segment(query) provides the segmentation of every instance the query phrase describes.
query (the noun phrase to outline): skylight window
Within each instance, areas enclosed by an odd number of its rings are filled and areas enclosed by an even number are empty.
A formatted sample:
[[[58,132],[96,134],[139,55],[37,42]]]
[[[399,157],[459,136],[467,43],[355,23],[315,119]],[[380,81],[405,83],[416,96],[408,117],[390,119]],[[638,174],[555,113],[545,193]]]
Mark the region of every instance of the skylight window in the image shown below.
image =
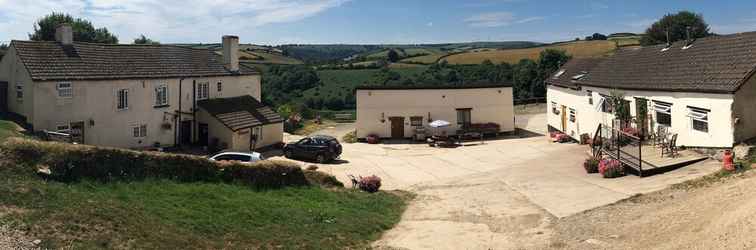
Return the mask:
[[[552,78],[555,79],[557,79],[566,72],[565,71],[563,68],[562,70],[560,70],[556,73],[554,74]]]

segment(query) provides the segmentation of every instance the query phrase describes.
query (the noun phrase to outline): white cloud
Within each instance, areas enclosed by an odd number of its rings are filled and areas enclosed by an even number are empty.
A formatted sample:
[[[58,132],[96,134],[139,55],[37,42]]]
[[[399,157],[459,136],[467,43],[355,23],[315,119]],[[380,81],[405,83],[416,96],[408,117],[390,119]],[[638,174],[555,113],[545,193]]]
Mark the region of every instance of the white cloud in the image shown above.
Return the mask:
[[[434,23],[432,22],[428,22],[426,25],[426,26],[431,27],[433,27]]]
[[[512,24],[521,24],[546,19],[543,17],[530,17],[522,19],[517,19],[515,15],[511,12],[502,11],[504,12],[493,12],[483,13],[466,18],[464,21],[473,27],[497,27],[508,26]]]
[[[28,33],[32,32],[32,26],[35,20],[53,11],[64,12],[90,20],[98,27],[106,27],[118,36],[123,44],[142,33],[158,40],[168,42],[190,42],[219,40],[222,34],[254,33],[256,27],[276,23],[296,22],[342,5],[351,0],[219,0],[215,1],[197,0],[166,0],[162,1],[142,0],[38,0],[31,4],[25,0],[0,0],[0,28],[3,32],[0,36],[0,40],[26,39]]]

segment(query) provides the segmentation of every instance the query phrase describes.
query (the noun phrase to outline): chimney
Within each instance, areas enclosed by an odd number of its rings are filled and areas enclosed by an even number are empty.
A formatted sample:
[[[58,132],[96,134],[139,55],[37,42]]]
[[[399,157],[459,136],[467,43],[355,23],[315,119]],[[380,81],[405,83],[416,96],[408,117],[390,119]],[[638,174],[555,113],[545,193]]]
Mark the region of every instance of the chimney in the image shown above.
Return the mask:
[[[226,35],[222,37],[223,56],[224,62],[225,67],[230,71],[235,72],[239,72],[239,60],[238,56],[239,44],[239,37],[230,35]]]
[[[56,28],[55,38],[57,42],[58,42],[64,45],[69,45],[73,44],[73,32],[72,27],[71,25],[67,23],[62,23],[64,24],[59,24]]]

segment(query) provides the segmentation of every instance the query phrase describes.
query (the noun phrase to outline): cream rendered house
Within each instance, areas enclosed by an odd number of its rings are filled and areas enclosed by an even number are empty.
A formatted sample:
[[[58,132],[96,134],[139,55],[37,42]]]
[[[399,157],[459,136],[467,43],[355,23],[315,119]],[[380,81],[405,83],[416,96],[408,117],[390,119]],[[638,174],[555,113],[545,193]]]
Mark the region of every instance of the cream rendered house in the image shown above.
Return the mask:
[[[644,108],[648,111],[647,125],[654,131],[660,126],[668,127],[670,132],[678,135],[677,145],[697,147],[728,148],[756,136],[756,115],[753,111],[756,106],[756,80],[753,76],[756,67],[756,32],[702,38],[694,41],[683,41],[672,44],[622,50],[609,57],[601,59],[573,59],[562,67],[557,73],[547,80],[548,124],[550,128],[561,131],[577,139],[582,134],[593,136],[599,124],[613,125],[612,107],[606,99],[613,91],[622,93],[633,117],[638,120],[638,111]]]
[[[166,45],[111,45],[73,42],[71,26],[62,25],[57,28],[56,41],[12,41],[7,54],[0,63],[0,82],[7,84],[7,94],[4,98],[10,112],[20,115],[36,131],[58,131],[71,134],[78,142],[86,144],[132,148],[180,145],[214,145],[237,150],[246,150],[268,146],[282,141],[282,118],[259,102],[261,97],[260,74],[253,69],[238,65],[238,38],[234,36],[223,36],[224,54],[231,56],[221,58],[209,50],[195,49]],[[222,119],[227,112],[235,114],[236,120]],[[202,107],[214,108],[220,105],[227,109],[208,111]],[[212,101],[213,105],[203,104]]]
[[[399,87],[391,86],[365,86],[356,88],[356,105],[357,109],[356,130],[357,138],[363,139],[372,134],[385,138],[406,138],[413,137],[415,128],[425,128],[429,131],[437,132],[444,131],[449,135],[453,135],[464,126],[473,123],[495,123],[499,125],[502,133],[514,131],[514,115],[512,86],[508,84],[492,85],[432,86],[434,87],[412,86]],[[435,120],[444,120],[450,122],[451,126],[435,130],[428,127],[428,123]]]

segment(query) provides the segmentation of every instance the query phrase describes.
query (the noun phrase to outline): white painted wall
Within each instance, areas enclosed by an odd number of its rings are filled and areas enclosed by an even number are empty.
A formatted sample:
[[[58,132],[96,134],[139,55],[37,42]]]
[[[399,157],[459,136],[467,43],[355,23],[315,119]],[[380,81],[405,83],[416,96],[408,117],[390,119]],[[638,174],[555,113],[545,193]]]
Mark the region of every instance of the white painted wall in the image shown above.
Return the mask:
[[[645,98],[651,101],[656,100],[673,104],[672,109],[672,125],[669,132],[678,134],[678,145],[702,147],[732,147],[735,141],[732,115],[733,99],[733,94],[718,94],[679,92],[640,91],[628,90],[619,90],[630,101],[631,115],[636,116],[636,110],[634,97]],[[599,102],[600,94],[609,95],[610,89],[583,86],[581,91],[550,85],[547,88],[547,100],[548,104],[547,119],[549,125],[576,138],[581,134],[586,133],[593,135],[599,123],[610,124],[614,116],[598,111],[595,107]],[[709,133],[692,130],[692,121],[688,116],[688,106],[712,110],[709,114]],[[561,116],[551,113],[552,102],[556,102],[558,106],[564,105],[577,110],[577,118],[575,123],[568,122],[567,128],[563,129],[561,125]],[[593,91],[594,104],[589,106],[587,92],[588,90]],[[653,108],[649,107],[649,113],[655,116]]]
[[[497,88],[455,89],[414,89],[392,90],[356,90],[357,109],[356,134],[358,138],[364,138],[371,134],[376,134],[382,137],[391,137],[391,124],[389,117],[405,117],[404,133],[407,138],[414,135],[414,129],[410,124],[410,116],[423,116],[423,124],[430,132],[435,130],[428,127],[429,113],[431,120],[445,120],[451,122],[452,126],[444,129],[449,134],[454,134],[459,127],[457,123],[457,108],[472,108],[471,115],[472,123],[494,122],[500,124],[502,132],[514,131],[514,116],[512,90],[511,86]],[[385,118],[385,122],[380,121]]]

